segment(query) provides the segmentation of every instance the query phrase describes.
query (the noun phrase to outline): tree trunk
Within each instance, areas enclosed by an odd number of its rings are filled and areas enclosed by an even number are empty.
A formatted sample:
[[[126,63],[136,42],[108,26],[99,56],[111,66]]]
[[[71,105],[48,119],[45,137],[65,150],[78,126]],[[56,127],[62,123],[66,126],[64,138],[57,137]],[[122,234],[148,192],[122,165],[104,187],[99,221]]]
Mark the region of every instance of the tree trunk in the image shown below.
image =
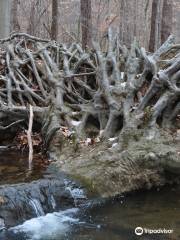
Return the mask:
[[[154,51],[155,45],[155,37],[156,27],[157,11],[157,7],[158,3],[157,0],[153,0],[152,7],[151,22],[151,31],[150,36],[149,47],[149,51],[152,52]]]
[[[161,35],[163,20],[162,21],[163,15],[162,17],[162,12],[164,1],[162,0],[153,0],[152,5],[151,23],[150,41],[149,42],[149,50],[152,52],[159,48],[161,44]]]
[[[20,27],[18,19],[18,6],[19,0],[13,0],[12,4],[11,13],[11,31],[19,31],[20,29]]]
[[[120,2],[120,35],[121,41],[129,47],[130,47],[132,40],[133,42],[134,34],[134,30],[135,22],[131,20],[133,15],[128,13],[133,11],[134,2],[132,1],[123,0],[121,1]]]
[[[164,43],[172,32],[172,26],[173,22],[172,19],[173,13],[172,4],[172,0],[164,0],[162,12],[162,19],[161,23],[162,27],[161,32],[161,43]]]
[[[119,1],[120,22],[120,38],[121,42],[127,46],[129,49],[135,37],[140,44],[141,45],[146,48],[148,47],[149,37],[149,21],[151,10],[151,4],[152,0],[123,0]],[[143,30],[143,35],[142,33]]]
[[[11,5],[9,0],[1,0],[0,3],[0,38],[4,38],[8,36],[10,32],[10,5]]]
[[[81,22],[82,38],[82,45],[83,49],[87,46],[91,46],[92,42],[92,24],[91,7],[91,0],[81,0]]]
[[[58,39],[58,0],[52,0],[52,17],[51,32],[51,39],[56,40]]]
[[[35,4],[33,3],[31,3],[30,11],[29,22],[27,29],[27,33],[32,34],[30,35],[35,35],[35,22],[36,16],[35,18],[36,13],[35,8]]]

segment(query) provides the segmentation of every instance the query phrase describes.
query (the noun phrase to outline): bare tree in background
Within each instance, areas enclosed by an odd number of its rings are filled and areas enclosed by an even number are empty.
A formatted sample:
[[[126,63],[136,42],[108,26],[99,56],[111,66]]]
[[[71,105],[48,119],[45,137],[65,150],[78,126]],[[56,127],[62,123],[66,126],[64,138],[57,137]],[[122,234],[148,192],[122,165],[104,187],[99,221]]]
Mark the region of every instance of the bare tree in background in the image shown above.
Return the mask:
[[[153,0],[152,7],[151,22],[151,29],[150,36],[149,47],[149,51],[153,52],[155,48],[155,44],[156,38],[155,39],[156,29],[156,25],[157,15],[158,1],[160,0]]]
[[[57,31],[58,33],[58,37],[64,42],[70,42],[82,39],[83,47],[87,45],[91,45],[91,40],[92,38],[100,41],[105,39],[108,27],[111,26],[113,32],[120,32],[120,41],[129,47],[135,36],[141,46],[152,51],[160,46],[162,42],[166,39],[170,32],[176,36],[176,41],[178,42],[180,38],[179,24],[180,18],[180,0],[95,0],[62,0],[10,0],[6,1],[0,0],[0,7],[4,2],[6,4],[11,1],[11,31],[17,31],[26,32],[32,35],[44,38],[50,38],[57,39]],[[1,20],[5,12],[1,6],[2,15],[1,13],[0,15]],[[2,19],[0,25],[4,25]]]
[[[151,31],[149,45],[149,50],[152,52],[158,48],[159,48],[162,43],[165,42],[168,37],[172,32],[173,18],[173,1],[171,0],[153,0],[152,6],[151,25]]]
[[[91,46],[92,42],[92,17],[91,10],[92,12],[91,5],[91,0],[81,0],[81,22],[82,38],[82,47],[85,48],[87,46]]]
[[[11,4],[10,0],[0,0],[0,38],[3,38],[8,36],[10,32],[10,12]]]
[[[18,10],[19,22],[23,22],[21,24],[21,31],[24,31],[32,35],[40,37],[45,37],[43,38],[49,37],[50,34],[51,36],[51,25],[48,23],[52,22],[51,19],[51,6],[52,0],[33,0],[29,1],[25,0],[19,0],[20,4]]]
[[[51,32],[51,39],[56,40],[58,39],[58,0],[52,0],[52,17]]]
[[[20,29],[20,27],[18,19],[18,8],[19,0],[14,0],[12,1],[11,12],[11,31],[19,31]]]
[[[161,43],[163,43],[167,40],[168,36],[172,33],[173,15],[173,13],[172,0],[164,0],[162,12],[162,16],[161,27],[162,25],[161,32]]]
[[[35,35],[35,29],[37,24],[36,21],[36,11],[37,3],[39,2],[33,3],[35,2],[31,2],[30,13],[29,18],[29,22],[27,30],[27,34],[28,33],[32,35]]]
[[[142,46],[146,48],[148,47],[149,39],[149,21],[151,10],[151,4],[152,0],[122,0],[118,2],[119,6],[119,18],[120,40],[130,48],[131,44],[135,37],[136,37],[137,41],[141,43]],[[154,0],[157,1],[159,0]]]

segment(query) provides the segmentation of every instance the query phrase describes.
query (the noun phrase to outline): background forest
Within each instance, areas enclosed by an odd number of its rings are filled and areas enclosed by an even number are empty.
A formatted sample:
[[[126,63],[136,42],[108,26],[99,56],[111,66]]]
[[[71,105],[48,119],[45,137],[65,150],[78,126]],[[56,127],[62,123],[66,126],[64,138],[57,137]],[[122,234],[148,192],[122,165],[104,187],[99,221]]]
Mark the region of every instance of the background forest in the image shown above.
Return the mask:
[[[180,0],[80,0],[10,0],[1,0],[0,3],[2,7],[0,7],[0,20],[5,16],[8,24],[8,18],[11,18],[11,26],[6,26],[6,35],[13,31],[25,32],[38,37],[55,39],[61,42],[84,41],[86,42],[83,44],[90,44],[92,38],[96,40],[102,40],[107,34],[108,27],[111,26],[115,32],[119,32],[120,41],[129,47],[135,36],[141,46],[152,51],[157,48],[166,40],[170,33],[175,34],[177,43],[180,38],[179,22],[180,22]],[[0,36],[3,35],[4,28],[3,21],[0,21]],[[2,12],[3,5],[7,5],[7,12]],[[83,32],[86,37],[83,37]]]

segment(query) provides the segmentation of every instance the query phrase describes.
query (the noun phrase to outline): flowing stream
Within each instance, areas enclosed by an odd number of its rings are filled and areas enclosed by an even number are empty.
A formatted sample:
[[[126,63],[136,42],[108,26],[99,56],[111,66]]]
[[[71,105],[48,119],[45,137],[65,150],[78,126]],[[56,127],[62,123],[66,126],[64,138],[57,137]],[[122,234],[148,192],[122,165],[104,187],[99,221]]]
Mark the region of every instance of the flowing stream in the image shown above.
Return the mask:
[[[29,209],[35,216],[17,225],[6,229],[0,228],[0,240],[134,240],[138,239],[147,240],[180,240],[180,187],[165,187],[161,189],[156,189],[149,191],[135,193],[127,196],[121,196],[117,199],[106,202],[100,200],[96,200],[96,204],[91,204],[94,202],[87,199],[86,194],[82,188],[78,187],[70,180],[63,176],[64,190],[66,194],[69,193],[73,200],[73,205],[62,208],[63,201],[67,201],[67,198],[58,202],[56,197],[53,192],[48,192],[47,196],[47,205],[52,207],[49,213],[42,203],[41,195],[38,197],[27,196],[28,200],[26,203]],[[0,169],[4,169],[1,173],[1,180],[0,184],[2,185],[6,182],[10,183],[14,183],[14,178],[16,183],[24,181],[28,182],[39,178],[46,177],[54,171],[49,167],[46,171],[44,168],[37,170],[36,166],[31,173],[31,176],[23,177],[23,173],[26,173],[27,157],[16,154],[3,152],[2,157],[0,154]],[[135,235],[134,231],[137,226],[144,228],[155,229],[162,228],[173,230],[173,234],[144,234],[140,237]],[[5,168],[8,173],[6,176],[3,175]]]

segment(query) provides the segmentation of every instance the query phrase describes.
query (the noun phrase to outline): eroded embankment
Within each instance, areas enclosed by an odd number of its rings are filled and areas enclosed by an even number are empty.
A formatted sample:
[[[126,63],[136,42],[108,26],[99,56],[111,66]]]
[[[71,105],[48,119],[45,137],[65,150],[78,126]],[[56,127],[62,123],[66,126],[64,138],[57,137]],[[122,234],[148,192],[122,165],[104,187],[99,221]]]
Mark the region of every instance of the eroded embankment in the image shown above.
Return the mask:
[[[122,193],[142,189],[149,189],[157,186],[161,186],[167,183],[172,183],[179,182],[180,165],[179,144],[179,140],[167,134],[156,139],[148,140],[142,137],[136,139],[132,139],[123,150],[118,137],[107,141],[98,142],[91,145],[83,144],[77,146],[72,140],[67,138],[59,132],[57,136],[52,143],[51,148],[51,157],[56,159],[55,165],[60,169],[70,175],[75,179],[81,180],[82,185],[83,183],[87,190],[103,197],[113,197]]]

